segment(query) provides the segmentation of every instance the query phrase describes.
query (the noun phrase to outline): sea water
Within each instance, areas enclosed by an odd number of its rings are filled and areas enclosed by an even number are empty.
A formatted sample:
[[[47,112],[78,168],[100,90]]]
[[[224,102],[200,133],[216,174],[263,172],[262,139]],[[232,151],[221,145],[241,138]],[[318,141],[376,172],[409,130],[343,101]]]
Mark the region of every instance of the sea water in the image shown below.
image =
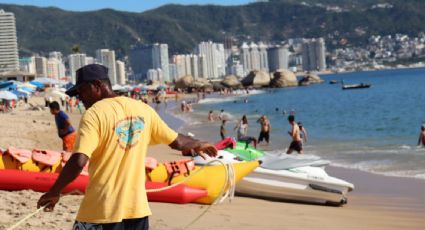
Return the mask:
[[[210,96],[194,105],[194,112],[182,114],[175,112],[188,123],[181,131],[193,133],[199,138],[214,142],[219,139],[219,132],[220,122],[207,122],[208,111],[213,110],[217,116],[223,108],[227,121],[226,128],[228,136],[235,136],[236,132],[233,129],[237,122],[244,114],[248,116],[249,122],[249,134],[258,138],[260,126],[256,121],[262,114],[267,115],[270,120],[272,128],[270,146],[259,146],[275,154],[284,153],[292,138],[287,133],[291,128],[287,120],[289,113],[295,113],[296,120],[302,122],[308,133],[308,141],[305,146],[305,155],[300,157],[318,157],[331,161],[333,165],[389,175],[412,177],[425,179],[425,149],[417,146],[417,142],[421,124],[425,124],[425,69],[400,69],[392,70],[323,75],[324,83],[309,86],[278,89],[268,89],[257,91],[252,91],[248,94],[243,91],[234,96]],[[365,89],[342,90],[341,84],[329,84],[330,80],[344,80],[345,84],[367,83],[373,86]]]

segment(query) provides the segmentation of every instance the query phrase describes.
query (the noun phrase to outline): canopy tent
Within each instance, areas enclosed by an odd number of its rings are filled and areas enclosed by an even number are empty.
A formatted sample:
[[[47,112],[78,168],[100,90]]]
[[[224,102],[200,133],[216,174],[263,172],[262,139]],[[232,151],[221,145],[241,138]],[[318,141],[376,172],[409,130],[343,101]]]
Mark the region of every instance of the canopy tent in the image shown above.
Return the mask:
[[[68,83],[65,81],[63,81],[51,78],[44,77],[38,78],[37,78],[33,81],[41,83],[45,85],[65,85]]]
[[[7,88],[12,85],[15,84],[11,81],[6,81],[4,82],[0,82],[0,89]]]
[[[0,99],[11,100],[16,100],[18,99],[16,95],[11,92],[7,91],[0,91]]]
[[[45,96],[48,97],[56,98],[61,99],[67,99],[70,97],[64,93],[57,90],[52,90],[49,92],[47,92]]]
[[[17,91],[24,93],[28,96],[30,96],[32,92],[25,90],[21,88],[22,89],[17,89]]]

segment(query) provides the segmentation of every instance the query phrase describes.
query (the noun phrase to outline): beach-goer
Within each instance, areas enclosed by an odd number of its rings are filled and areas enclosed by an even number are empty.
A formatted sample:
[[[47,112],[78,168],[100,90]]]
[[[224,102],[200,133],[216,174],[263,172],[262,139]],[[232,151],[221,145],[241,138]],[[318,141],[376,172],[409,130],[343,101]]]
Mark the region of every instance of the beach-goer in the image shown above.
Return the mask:
[[[222,123],[220,127],[220,135],[222,140],[224,140],[226,137],[226,131],[225,126],[226,120],[222,120]]]
[[[221,120],[224,120],[225,119],[224,115],[224,111],[222,108],[218,117],[220,121]]]
[[[299,122],[297,123],[300,130],[301,139],[302,139],[304,143],[307,143],[308,138],[307,133],[307,131],[301,122]]]
[[[292,140],[292,141],[287,151],[287,154],[291,154],[294,150],[301,154],[303,153],[302,140],[300,134],[300,130],[298,125],[295,121],[295,116],[293,115],[289,115],[288,117],[288,121],[292,127],[290,132],[289,130],[288,133],[291,136]]]
[[[208,116],[208,121],[214,121],[214,117],[213,110],[210,110]]]
[[[421,143],[424,148],[425,146],[425,125],[424,123],[421,127],[421,131],[418,139],[418,145],[421,145]]]
[[[76,134],[74,129],[67,114],[64,112],[60,110],[60,106],[58,102],[54,101],[53,102],[49,104],[50,111],[53,116],[54,114],[56,126],[58,130],[58,136],[62,139],[63,145],[63,150],[68,152],[72,151],[76,137]]]
[[[186,110],[186,101],[183,100],[181,103],[181,106],[180,107],[182,112],[185,112]]]
[[[148,145],[165,144],[176,150],[189,150],[204,157],[217,155],[217,151],[213,145],[177,133],[168,126],[150,106],[130,98],[117,96],[113,91],[108,76],[106,67],[96,64],[91,64],[81,68],[76,72],[77,84],[66,92],[70,96],[78,96],[86,108],[81,120],[73,153],[57,180],[48,192],[41,196],[37,204],[38,208],[45,206],[45,211],[52,211],[55,205],[59,200],[62,189],[79,176],[86,163],[90,160],[89,169],[89,181],[73,229],[149,229],[148,218],[151,213],[148,203],[145,185],[145,175],[144,164]]]
[[[271,127],[270,122],[266,116],[264,115],[256,122],[260,123],[261,128],[258,140],[258,144],[261,143],[264,138],[268,145],[269,144],[270,136]]]
[[[246,115],[243,115],[242,119],[240,120],[234,128],[237,132],[237,140],[246,143],[246,148],[248,147],[248,143],[249,145],[252,141],[254,147],[256,148],[257,142],[256,138],[251,136],[249,136],[247,135],[248,131],[248,121]]]

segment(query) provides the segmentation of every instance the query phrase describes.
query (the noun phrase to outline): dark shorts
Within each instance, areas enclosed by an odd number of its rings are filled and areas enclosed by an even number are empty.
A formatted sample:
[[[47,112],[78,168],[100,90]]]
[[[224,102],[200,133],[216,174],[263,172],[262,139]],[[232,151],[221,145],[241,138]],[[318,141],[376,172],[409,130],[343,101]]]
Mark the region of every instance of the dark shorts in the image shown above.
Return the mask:
[[[263,141],[264,138],[268,144],[269,142],[269,136],[270,132],[268,131],[266,132],[260,132],[260,134],[258,140],[259,142]]]
[[[289,149],[292,149],[298,152],[301,152],[303,150],[302,143],[301,141],[292,141],[289,147]]]
[[[117,223],[99,224],[94,224],[83,222],[75,221],[75,222],[72,229],[75,230],[148,230],[149,226],[148,217],[143,217],[145,218],[129,219],[125,219],[121,222]]]

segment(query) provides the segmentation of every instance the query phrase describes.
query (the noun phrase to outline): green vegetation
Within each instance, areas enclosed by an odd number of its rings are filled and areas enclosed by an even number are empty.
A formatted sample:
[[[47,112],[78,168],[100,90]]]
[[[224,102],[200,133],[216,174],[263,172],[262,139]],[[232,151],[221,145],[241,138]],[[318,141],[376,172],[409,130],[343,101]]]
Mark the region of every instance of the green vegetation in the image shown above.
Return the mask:
[[[338,41],[344,38],[348,40],[348,45],[362,45],[369,36],[378,34],[382,35],[400,33],[414,35],[425,30],[425,15],[422,11],[425,7],[425,1],[419,0],[390,0],[386,1],[376,0],[273,0],[269,2],[262,2],[239,6],[190,5],[192,6],[168,5],[141,13],[122,12],[109,9],[89,12],[77,12],[65,11],[55,8],[43,8],[0,4],[0,8],[15,13],[17,24],[18,41],[21,54],[39,53],[43,54],[55,50],[68,54],[74,51],[73,47],[77,44],[82,52],[86,52],[90,55],[94,55],[94,50],[102,48],[110,48],[115,50],[118,57],[123,57],[128,53],[130,46],[139,40],[146,43],[161,42],[168,43],[172,53],[179,52],[192,52],[197,43],[204,40],[223,41],[225,35],[231,35],[240,40],[252,40],[277,41],[297,37],[325,37],[329,46],[339,46],[334,41]],[[328,11],[322,6],[316,6],[317,3],[352,7],[342,12]],[[382,2],[392,3],[394,7],[371,9],[370,5]],[[314,3],[305,5],[299,2]]]

